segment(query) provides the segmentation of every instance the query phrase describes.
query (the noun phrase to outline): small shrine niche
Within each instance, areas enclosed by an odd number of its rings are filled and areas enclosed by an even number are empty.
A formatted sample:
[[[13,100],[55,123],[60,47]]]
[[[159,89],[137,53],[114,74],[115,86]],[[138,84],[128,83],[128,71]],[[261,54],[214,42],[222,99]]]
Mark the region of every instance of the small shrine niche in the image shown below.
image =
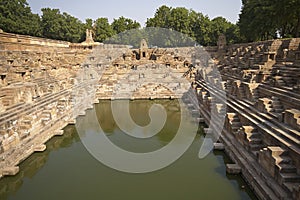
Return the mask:
[[[148,45],[146,40],[144,39],[142,39],[140,45],[140,59],[147,59],[148,57]]]

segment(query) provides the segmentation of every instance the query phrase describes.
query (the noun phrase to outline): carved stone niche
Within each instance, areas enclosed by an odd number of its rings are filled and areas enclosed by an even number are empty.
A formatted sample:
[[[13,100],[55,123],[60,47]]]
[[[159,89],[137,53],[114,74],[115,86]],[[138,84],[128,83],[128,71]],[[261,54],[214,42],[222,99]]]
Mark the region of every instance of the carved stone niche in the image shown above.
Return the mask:
[[[270,61],[275,61],[276,57],[276,52],[265,52],[264,55],[263,61],[267,62]]]
[[[6,85],[6,78],[7,74],[6,73],[4,74],[0,74],[0,85]]]
[[[142,39],[140,45],[139,53],[140,59],[144,59],[148,58],[148,47],[147,43],[145,39]]]

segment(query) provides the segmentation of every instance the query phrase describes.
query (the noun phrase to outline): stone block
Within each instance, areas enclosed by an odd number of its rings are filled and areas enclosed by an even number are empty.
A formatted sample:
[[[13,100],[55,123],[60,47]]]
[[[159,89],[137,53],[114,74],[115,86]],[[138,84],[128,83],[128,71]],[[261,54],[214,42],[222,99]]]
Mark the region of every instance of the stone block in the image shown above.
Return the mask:
[[[241,167],[237,164],[226,164],[226,172],[230,174],[240,174],[242,170],[241,171]]]

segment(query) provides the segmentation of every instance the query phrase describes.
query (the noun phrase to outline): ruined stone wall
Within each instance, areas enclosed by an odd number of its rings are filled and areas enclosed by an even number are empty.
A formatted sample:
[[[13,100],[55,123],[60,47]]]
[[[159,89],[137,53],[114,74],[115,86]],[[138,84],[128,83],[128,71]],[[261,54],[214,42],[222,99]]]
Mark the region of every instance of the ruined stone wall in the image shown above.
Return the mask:
[[[204,118],[208,121],[210,114],[210,110],[221,105],[227,106],[227,112],[225,118],[225,125],[221,137],[221,141],[225,144],[227,153],[232,157],[235,162],[241,166],[243,175],[261,198],[272,199],[283,199],[290,198],[299,199],[300,171],[300,61],[299,52],[300,54],[300,38],[279,40],[259,42],[247,44],[237,44],[226,47],[225,51],[219,52],[215,52],[215,56],[218,60],[216,68],[221,74],[222,80],[219,84],[212,85],[203,75],[201,71],[198,72],[196,83],[196,89],[199,95],[200,109]],[[225,102],[220,95],[222,91],[226,91],[227,98]],[[212,127],[212,132],[216,128]]]

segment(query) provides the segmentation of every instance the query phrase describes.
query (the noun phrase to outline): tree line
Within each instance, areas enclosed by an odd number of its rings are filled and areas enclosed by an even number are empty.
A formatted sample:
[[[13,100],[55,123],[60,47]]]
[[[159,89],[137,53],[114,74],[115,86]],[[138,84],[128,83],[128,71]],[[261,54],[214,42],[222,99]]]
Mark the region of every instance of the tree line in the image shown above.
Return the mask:
[[[38,14],[33,14],[26,0],[0,0],[0,29],[6,32],[28,35],[72,42],[81,42],[85,40],[85,29],[93,29],[95,41],[101,42],[110,37],[121,32],[132,29],[140,28],[141,26],[138,22],[128,18],[123,17],[123,16],[116,19],[110,24],[107,18],[99,18],[95,20],[87,18],[84,23],[77,18],[65,12],[61,13],[59,9],[43,8],[41,9],[42,13],[40,17]]]
[[[153,17],[146,20],[146,27],[160,27],[180,32],[187,35],[192,39],[203,45],[216,45],[220,33],[225,35],[228,43],[250,42],[254,41],[272,39],[286,37],[299,37],[300,29],[300,0],[242,0],[242,9],[238,21],[235,25],[222,17],[218,17],[211,19],[208,16],[194,10],[181,7],[174,8],[163,5],[157,9]],[[124,31],[141,28],[141,25],[136,21],[122,16],[109,23],[108,18],[101,17],[95,20],[91,19],[86,19],[84,23],[77,18],[65,12],[61,13],[59,9],[43,8],[41,16],[37,14],[32,13],[31,9],[26,0],[0,0],[0,29],[6,32],[35,36],[68,41],[73,42],[81,42],[85,40],[85,29],[92,29],[94,33],[94,40],[98,42],[102,42],[111,37]]]
[[[299,37],[300,31],[300,0],[242,0],[243,7],[242,8],[238,24],[240,31],[241,35],[241,39],[246,42],[251,41],[264,40],[280,38],[284,38]]]

